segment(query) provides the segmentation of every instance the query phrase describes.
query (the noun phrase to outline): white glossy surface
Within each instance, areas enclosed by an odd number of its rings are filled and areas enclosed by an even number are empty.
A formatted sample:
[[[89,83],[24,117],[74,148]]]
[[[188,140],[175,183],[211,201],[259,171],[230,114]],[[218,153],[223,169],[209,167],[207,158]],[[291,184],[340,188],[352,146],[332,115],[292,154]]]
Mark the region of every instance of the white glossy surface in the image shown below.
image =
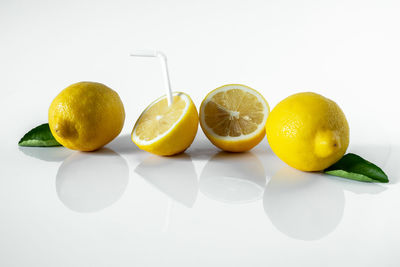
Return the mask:
[[[395,1],[174,1],[114,1],[109,3],[96,1],[47,2],[43,1],[1,1],[0,6],[0,86],[0,120],[2,141],[0,159],[0,266],[83,266],[399,266],[400,224],[400,157],[398,96],[400,67],[399,3]],[[182,156],[162,158],[140,151],[130,140],[129,134],[139,113],[163,92],[161,71],[157,61],[134,60],[128,55],[133,49],[161,49],[168,55],[173,89],[187,92],[198,106],[208,91],[226,83],[240,82],[258,89],[273,107],[278,101],[295,92],[309,90],[318,92],[335,100],[343,109],[351,126],[351,143],[348,151],[356,153],[381,166],[390,178],[390,184],[366,184],[313,173],[299,172],[289,167],[274,156],[265,139],[251,152],[240,154],[224,154],[211,145],[200,130],[193,145]],[[54,96],[67,85],[82,80],[103,82],[118,91],[125,105],[127,117],[123,131],[117,139],[95,153],[81,153],[62,148],[19,148],[16,143],[26,131],[47,120],[47,109]]]

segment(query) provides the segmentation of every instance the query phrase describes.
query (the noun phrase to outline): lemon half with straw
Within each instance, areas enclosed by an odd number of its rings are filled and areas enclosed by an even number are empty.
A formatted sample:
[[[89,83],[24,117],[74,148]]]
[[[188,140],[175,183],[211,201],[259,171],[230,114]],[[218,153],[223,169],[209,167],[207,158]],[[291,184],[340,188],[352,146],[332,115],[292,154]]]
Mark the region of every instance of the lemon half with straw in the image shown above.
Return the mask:
[[[142,113],[138,119],[133,129],[131,136],[132,141],[141,149],[154,154],[164,156],[171,156],[185,151],[192,143],[196,135],[198,127],[198,112],[192,100],[187,94],[180,92],[173,92],[173,102],[169,106],[166,96],[161,97],[149,105]]]
[[[220,87],[210,92],[203,101],[200,108],[200,124],[205,134],[213,144],[223,150],[233,152],[241,152],[250,150],[260,142],[265,137],[265,125],[270,110],[267,102],[261,94],[255,90],[247,86],[239,84],[229,84]]]

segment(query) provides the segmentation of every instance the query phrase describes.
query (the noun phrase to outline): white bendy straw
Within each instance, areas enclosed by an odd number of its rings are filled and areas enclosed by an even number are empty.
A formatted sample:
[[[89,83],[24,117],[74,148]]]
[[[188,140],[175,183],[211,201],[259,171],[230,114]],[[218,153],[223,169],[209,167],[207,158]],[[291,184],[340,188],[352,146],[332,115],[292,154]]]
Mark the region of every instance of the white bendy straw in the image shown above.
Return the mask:
[[[152,50],[137,50],[130,54],[130,56],[145,57],[156,57],[160,59],[163,71],[164,81],[164,86],[165,86],[168,103],[168,107],[172,104],[173,100],[171,87],[170,82],[166,55],[160,51]]]

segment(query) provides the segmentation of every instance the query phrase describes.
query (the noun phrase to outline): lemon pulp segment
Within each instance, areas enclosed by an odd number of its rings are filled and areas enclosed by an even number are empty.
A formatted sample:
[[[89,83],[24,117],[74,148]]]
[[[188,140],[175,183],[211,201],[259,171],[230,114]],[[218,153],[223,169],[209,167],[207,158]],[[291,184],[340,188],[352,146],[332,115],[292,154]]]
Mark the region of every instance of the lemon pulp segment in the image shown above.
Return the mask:
[[[166,98],[164,98],[150,106],[142,115],[137,125],[135,130],[135,134],[137,138],[143,141],[150,141],[166,133],[179,119],[184,113],[185,108],[187,105],[185,100],[179,95],[175,95],[173,98],[173,103],[169,106]]]
[[[231,89],[229,90],[216,93],[204,106],[204,119],[207,126],[216,134],[220,136],[238,137],[242,135],[242,134],[247,135],[255,131],[264,119],[264,107],[257,97],[250,93],[239,89]]]
[[[269,108],[268,104],[261,94],[252,88],[239,84],[228,84],[220,87],[210,92],[203,101],[200,108],[200,123],[203,130],[208,139],[215,145],[221,149],[226,151],[237,152],[241,152],[249,150],[259,143],[265,135],[265,129],[264,129],[269,112]]]
[[[169,156],[181,153],[187,149],[192,143],[196,135],[198,127],[198,114],[195,106],[189,95],[179,92],[173,92],[173,101],[169,107],[166,97],[164,96],[151,103],[143,112],[137,121],[132,132],[132,141],[141,149],[154,154],[164,156]]]

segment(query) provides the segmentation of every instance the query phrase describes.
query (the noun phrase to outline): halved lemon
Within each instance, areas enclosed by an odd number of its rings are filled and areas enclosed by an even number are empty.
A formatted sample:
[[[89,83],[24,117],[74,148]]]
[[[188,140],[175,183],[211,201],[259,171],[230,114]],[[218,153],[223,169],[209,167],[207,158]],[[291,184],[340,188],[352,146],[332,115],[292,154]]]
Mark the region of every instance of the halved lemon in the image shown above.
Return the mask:
[[[265,125],[270,109],[268,103],[259,92],[247,86],[239,84],[228,84],[220,87],[210,92],[203,101],[200,108],[200,124],[205,134],[213,144],[223,150],[233,152],[243,152],[251,149],[259,143],[265,135]]]
[[[173,103],[169,107],[166,96],[161,97],[149,105],[142,113],[138,119],[133,129],[131,136],[132,141],[141,149],[157,155],[168,156],[180,153],[184,151],[190,146],[194,139],[198,128],[198,113],[194,104],[190,97],[186,94],[181,92],[173,92]]]

